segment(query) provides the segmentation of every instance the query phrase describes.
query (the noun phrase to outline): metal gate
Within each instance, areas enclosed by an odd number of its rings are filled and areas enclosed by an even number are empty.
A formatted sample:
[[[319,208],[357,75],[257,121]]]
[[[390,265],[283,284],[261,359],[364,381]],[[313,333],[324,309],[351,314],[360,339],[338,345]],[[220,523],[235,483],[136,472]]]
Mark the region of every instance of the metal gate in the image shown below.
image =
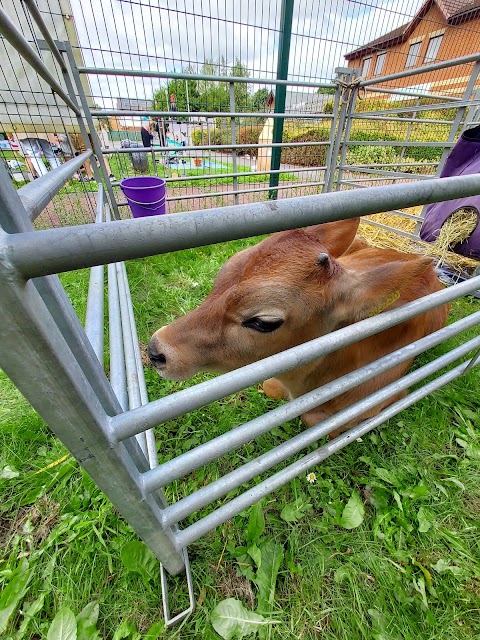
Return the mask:
[[[310,428],[175,503],[166,504],[163,487],[285,422],[480,323],[480,311],[206,442],[169,461],[158,464],[153,430],[164,422],[353,343],[479,289],[480,276],[470,280],[164,398],[148,401],[124,260],[326,222],[390,211],[405,217],[404,208],[480,193],[480,175],[433,180],[388,167],[353,165],[346,162],[349,146],[372,146],[372,141],[356,140],[351,132],[356,120],[387,120],[400,109],[412,115],[405,122],[418,124],[423,105],[356,113],[356,99],[378,83],[362,79],[351,69],[341,68],[334,83],[287,80],[281,54],[277,78],[195,75],[199,81],[225,83],[229,86],[231,140],[227,145],[202,144],[191,147],[196,151],[230,150],[233,170],[220,175],[233,178],[232,205],[153,219],[120,220],[123,202],[119,202],[103,158],[130,154],[134,149],[103,149],[93,119],[107,117],[132,117],[133,109],[94,109],[83,89],[82,76],[192,79],[192,74],[78,66],[70,43],[54,41],[34,1],[25,2],[44,40],[36,40],[40,51],[49,51],[60,71],[57,79],[2,8],[0,12],[0,30],[5,38],[53,91],[55,116],[65,125],[64,105],[70,109],[70,120],[81,132],[87,150],[17,190],[0,163],[0,362],[8,375],[158,558],[168,573],[177,574],[187,569],[191,602],[189,610],[170,619],[165,574],[161,573],[168,624],[179,620],[194,607],[186,547],[209,531],[422,398],[460,376],[478,363],[480,337],[474,338],[330,418]],[[32,224],[68,180],[90,160],[96,179],[96,223],[35,230]],[[288,120],[328,121],[329,140],[282,143],[286,86],[334,89],[332,114],[291,112]],[[188,526],[178,525],[187,517],[299,452],[363,413],[457,361],[461,361],[381,412],[292,463]],[[270,143],[237,143],[237,119],[258,119],[259,113],[236,110],[235,87],[247,83],[276,86],[273,139]],[[444,149],[439,169],[461,128],[474,121],[478,100],[474,99],[480,55],[448,62],[450,66],[472,64],[474,69],[461,100],[416,91],[414,97],[436,100],[435,109],[457,108],[454,119],[440,124],[451,128],[446,141],[420,143],[408,139],[398,144],[402,149],[437,146]],[[279,199],[280,149],[326,147],[326,165],[314,168],[322,179],[286,187],[314,189],[315,195]],[[269,193],[270,200],[238,204],[245,191],[237,181],[247,172],[237,171],[237,151],[242,148],[273,149],[270,169],[248,175],[269,175],[269,185],[253,191]],[[56,274],[91,266],[86,327],[82,328]],[[108,303],[110,346],[110,380],[103,365],[104,265],[108,263]],[[143,110],[146,116],[193,118],[189,111]],[[369,175],[401,183],[368,188]],[[156,155],[169,153],[168,145],[147,150],[154,168]],[[225,112],[198,111],[194,118],[225,118]],[[412,96],[412,91],[377,87],[375,91]],[[408,72],[412,74],[440,70],[445,62]],[[282,18],[283,37],[289,20],[286,1]],[[195,200],[193,193],[172,197],[172,201]],[[341,187],[362,186],[354,193]],[[398,76],[382,77],[383,83],[395,80]],[[439,124],[433,117],[422,124]],[[179,176],[166,179],[178,183]]]

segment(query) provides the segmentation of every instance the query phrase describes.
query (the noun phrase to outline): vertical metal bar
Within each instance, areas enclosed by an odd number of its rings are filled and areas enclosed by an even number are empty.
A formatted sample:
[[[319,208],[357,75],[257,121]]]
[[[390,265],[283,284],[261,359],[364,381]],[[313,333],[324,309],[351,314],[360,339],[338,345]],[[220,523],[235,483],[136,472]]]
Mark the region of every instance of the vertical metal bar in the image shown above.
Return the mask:
[[[461,123],[464,115],[468,107],[468,102],[473,91],[480,71],[480,60],[475,63],[473,70],[462,99],[465,104],[457,109],[457,113],[452,124],[447,141],[449,143],[454,141]],[[449,155],[451,151],[451,147],[446,147],[444,150],[437,167],[435,177],[440,176]],[[419,221],[415,227],[414,234],[419,236],[421,227],[425,216],[428,205],[424,205],[419,217]]]
[[[129,409],[134,409],[142,406],[135,356],[132,337],[130,319],[128,310],[127,295],[125,289],[125,285],[123,267],[123,263],[116,263],[116,270],[118,286],[123,344],[124,348],[127,388]],[[146,458],[148,459],[148,453],[145,433],[141,432],[135,436]]]
[[[354,76],[357,70],[353,69],[339,68],[336,71],[340,90],[339,95],[340,109],[338,117],[338,123],[333,145],[331,152],[330,167],[328,178],[325,182],[324,192],[327,193],[332,191],[333,184],[336,172],[337,162],[341,142],[345,127],[345,122],[348,102],[344,97],[349,84]]]
[[[88,292],[85,326],[85,332],[102,367],[104,362],[104,265],[99,265],[91,268]],[[96,223],[103,223],[104,194],[103,185],[99,184],[97,196],[97,206]]]
[[[280,30],[278,50],[277,71],[276,79],[286,80],[288,75],[292,25],[294,4],[294,0],[282,0],[280,23]],[[285,113],[286,91],[286,84],[278,85],[276,89],[274,113]],[[272,143],[281,143],[283,138],[284,118],[275,118],[274,121]],[[276,171],[280,169],[281,153],[281,147],[273,147],[271,157],[271,170]],[[279,180],[279,173],[270,174],[269,186],[274,187],[278,186]],[[278,195],[278,189],[272,189],[269,193],[269,199],[277,199]]]
[[[109,342],[110,364],[110,381],[115,394],[124,412],[128,410],[128,397],[126,384],[125,363],[121,324],[116,263],[108,264],[108,299],[109,321]]]
[[[120,215],[108,172],[107,172],[101,146],[86,97],[84,91],[80,75],[77,68],[72,48],[69,42],[65,42],[64,44],[72,75],[76,85],[78,94],[84,114],[86,120],[89,128],[94,151],[97,157],[100,166],[100,170],[109,196],[110,204],[112,208],[114,217],[120,220]]]
[[[234,82],[229,83],[230,103],[230,110],[233,114],[236,111],[234,87]],[[232,145],[236,145],[236,121],[235,117],[231,117],[231,137]],[[233,146],[232,151],[232,159],[233,173],[237,173],[237,155],[235,146]],[[238,190],[238,179],[235,175],[233,178],[233,190],[236,191]],[[239,204],[239,195],[235,192],[234,199],[234,203],[235,205]]]
[[[339,119],[339,115],[340,101],[343,90],[341,85],[337,83],[337,87],[334,100],[331,125],[329,135],[329,145],[326,158],[326,167],[324,175],[324,184],[322,188],[322,193],[327,192],[331,187],[335,170],[336,160],[333,156],[337,127]]]
[[[141,406],[148,404],[148,394],[145,380],[141,354],[134,314],[133,305],[128,280],[125,263],[121,263],[123,272],[125,289],[133,347],[137,371],[137,376],[140,394]],[[148,429],[145,433],[146,445],[150,467],[153,468],[158,465],[158,458],[154,433],[153,429]]]
[[[350,140],[350,134],[353,122],[352,116],[354,112],[359,89],[357,85],[354,85],[350,90],[348,104],[345,121],[345,131],[341,150],[336,185],[336,190],[339,191],[340,189],[346,157]]]
[[[84,121],[80,111],[76,118],[84,144],[86,149],[93,151]],[[63,79],[68,93],[73,103],[78,107],[77,97],[69,74],[67,70],[62,71]],[[91,164],[92,170],[96,181],[98,185],[102,184],[102,178],[98,166],[92,157]],[[64,43],[58,43],[61,48],[62,52],[67,53]]]

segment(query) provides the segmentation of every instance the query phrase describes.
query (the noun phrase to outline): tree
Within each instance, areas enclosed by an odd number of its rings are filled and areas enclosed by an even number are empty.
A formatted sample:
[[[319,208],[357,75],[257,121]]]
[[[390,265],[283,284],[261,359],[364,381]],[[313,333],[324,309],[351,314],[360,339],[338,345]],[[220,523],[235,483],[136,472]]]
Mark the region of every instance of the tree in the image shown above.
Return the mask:
[[[248,83],[238,82],[234,84],[234,90],[236,111],[248,111],[250,106],[249,93],[249,88]],[[237,77],[243,77],[248,78],[250,74],[249,73],[247,67],[243,64],[239,58],[236,58],[232,71],[232,76]]]
[[[260,111],[265,111],[266,106],[266,102],[270,92],[267,88],[261,88],[255,92],[251,98],[252,109]]]
[[[167,84],[163,84],[154,94],[152,102],[152,107],[154,110],[169,111],[171,107],[170,102],[170,95],[174,93],[177,111],[199,111],[201,106],[200,99],[200,95],[198,91],[197,84],[195,80],[174,79],[169,81]],[[187,99],[187,85],[188,87],[188,102]]]

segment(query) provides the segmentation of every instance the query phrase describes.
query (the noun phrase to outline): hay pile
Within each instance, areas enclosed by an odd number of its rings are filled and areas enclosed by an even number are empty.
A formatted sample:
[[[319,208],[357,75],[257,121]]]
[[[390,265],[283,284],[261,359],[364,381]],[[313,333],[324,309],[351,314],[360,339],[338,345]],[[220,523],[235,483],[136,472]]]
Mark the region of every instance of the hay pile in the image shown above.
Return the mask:
[[[392,231],[385,230],[367,223],[369,219],[409,233],[413,233],[416,225],[415,220],[405,218],[389,213],[382,213],[363,218],[358,233],[374,246],[385,248],[392,248],[402,252],[422,254],[436,258],[439,265],[446,266],[460,273],[464,271],[471,273],[479,266],[479,261],[454,253],[450,249],[467,238],[476,227],[478,221],[476,210],[470,207],[465,207],[454,212],[443,226],[435,243],[427,243],[420,240],[415,240]],[[404,210],[412,215],[419,216],[421,211],[421,206]]]

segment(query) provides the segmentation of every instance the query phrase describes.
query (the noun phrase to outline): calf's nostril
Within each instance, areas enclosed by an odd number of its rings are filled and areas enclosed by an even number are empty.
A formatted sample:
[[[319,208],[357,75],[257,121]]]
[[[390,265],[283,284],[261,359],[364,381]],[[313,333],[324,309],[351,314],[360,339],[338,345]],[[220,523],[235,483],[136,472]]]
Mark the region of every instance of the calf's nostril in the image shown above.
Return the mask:
[[[166,357],[164,354],[156,352],[156,351],[149,346],[148,349],[148,354],[149,358],[154,365],[159,365],[166,364]]]

